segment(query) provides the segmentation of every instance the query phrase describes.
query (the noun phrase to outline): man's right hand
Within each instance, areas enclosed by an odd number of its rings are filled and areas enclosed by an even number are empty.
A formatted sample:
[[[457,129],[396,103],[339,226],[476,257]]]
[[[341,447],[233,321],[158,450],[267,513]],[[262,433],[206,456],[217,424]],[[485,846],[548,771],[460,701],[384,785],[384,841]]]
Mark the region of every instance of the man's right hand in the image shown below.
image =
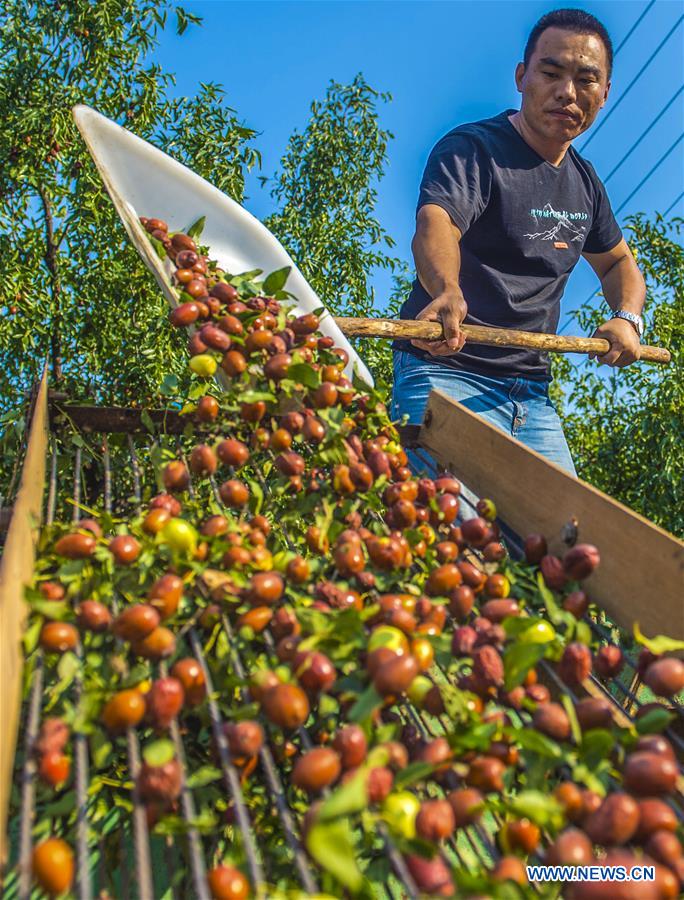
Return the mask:
[[[461,350],[465,342],[465,336],[460,327],[467,313],[467,305],[461,292],[452,290],[441,293],[416,316],[418,320],[441,322],[444,332],[444,339],[432,340],[412,339],[410,343],[434,356],[441,356],[452,355]]]

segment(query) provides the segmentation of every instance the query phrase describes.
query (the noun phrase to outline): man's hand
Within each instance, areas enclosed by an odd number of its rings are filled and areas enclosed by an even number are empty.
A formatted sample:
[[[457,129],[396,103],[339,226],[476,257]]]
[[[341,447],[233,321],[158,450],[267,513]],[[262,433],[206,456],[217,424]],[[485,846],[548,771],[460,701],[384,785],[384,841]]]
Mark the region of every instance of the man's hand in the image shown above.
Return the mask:
[[[410,343],[434,356],[451,355],[461,350],[465,342],[465,336],[461,330],[460,326],[467,313],[467,305],[461,291],[448,291],[439,295],[417,315],[417,319],[442,323],[444,334],[444,340],[430,340],[412,339]]]
[[[588,354],[590,359],[597,358],[599,365],[605,364],[612,367],[624,367],[640,359],[640,341],[635,329],[628,321],[618,318],[613,318],[605,322],[597,328],[592,337],[606,339],[610,344],[610,350],[601,356],[595,353]]]

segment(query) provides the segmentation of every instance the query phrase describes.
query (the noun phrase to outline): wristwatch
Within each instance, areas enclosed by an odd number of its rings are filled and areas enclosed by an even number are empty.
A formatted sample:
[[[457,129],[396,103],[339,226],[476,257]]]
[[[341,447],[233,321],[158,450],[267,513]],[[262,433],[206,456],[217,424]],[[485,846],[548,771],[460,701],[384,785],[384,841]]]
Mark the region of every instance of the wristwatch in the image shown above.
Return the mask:
[[[616,310],[611,318],[621,318],[631,323],[637,332],[640,339],[642,339],[644,331],[644,322],[642,316],[623,310]]]

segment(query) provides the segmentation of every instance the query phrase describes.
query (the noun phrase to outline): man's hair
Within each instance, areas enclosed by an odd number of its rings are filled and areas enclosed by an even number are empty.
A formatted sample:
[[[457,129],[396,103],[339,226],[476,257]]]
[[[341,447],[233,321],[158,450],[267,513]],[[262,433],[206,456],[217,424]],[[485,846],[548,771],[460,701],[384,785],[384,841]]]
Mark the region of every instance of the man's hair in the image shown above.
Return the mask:
[[[538,39],[542,32],[549,28],[553,27],[573,32],[577,34],[596,34],[603,43],[605,48],[608,62],[608,79],[611,79],[613,64],[613,47],[611,39],[605,27],[597,18],[581,9],[569,8],[564,8],[551,11],[540,18],[531,31],[528,38],[524,53],[524,63],[527,67],[536,47]]]

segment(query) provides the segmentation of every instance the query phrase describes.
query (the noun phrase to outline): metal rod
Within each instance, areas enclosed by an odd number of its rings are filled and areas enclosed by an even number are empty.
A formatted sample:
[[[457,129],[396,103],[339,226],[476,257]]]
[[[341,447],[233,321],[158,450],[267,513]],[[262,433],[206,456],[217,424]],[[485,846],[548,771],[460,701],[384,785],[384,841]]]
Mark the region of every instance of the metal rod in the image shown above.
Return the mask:
[[[29,702],[29,708],[24,747],[25,758],[22,773],[19,854],[19,900],[28,900],[31,892],[31,878],[32,830],[35,811],[35,783],[37,768],[33,749],[38,732],[43,687],[44,665],[43,653],[39,650],[33,676],[33,682]]]
[[[104,508],[107,513],[111,513],[112,509],[112,484],[109,447],[107,435],[103,436],[103,459],[104,475],[103,479],[104,495]]]
[[[418,897],[418,890],[401,854],[397,850],[383,822],[377,824],[377,830],[385,846],[386,851],[396,875],[400,880],[410,900]],[[275,643],[268,628],[262,632],[271,653],[275,651]],[[281,522],[279,528],[289,549],[294,550],[294,544]],[[312,743],[307,731],[302,727],[298,730],[305,746],[311,747]],[[257,468],[257,476],[264,489],[265,494],[271,494],[270,488]]]
[[[193,827],[189,827],[186,834],[190,857],[190,861],[197,900],[210,900],[201,842],[197,829]],[[173,720],[170,727],[171,736],[175,747],[176,755],[183,771],[183,781],[181,793],[181,805],[184,817],[189,825],[194,819],[196,815],[193,797],[186,780],[187,767],[183,745],[181,740],[177,722]]]
[[[76,813],[76,841],[77,857],[76,876],[77,892],[80,900],[90,900],[92,893],[89,863],[88,840],[88,790],[89,778],[88,749],[85,735],[79,732],[73,732],[75,771]],[[72,522],[76,524],[79,520],[80,486],[82,457],[81,448],[77,446],[74,459]],[[74,682],[75,707],[80,705],[82,694],[83,651],[80,639],[75,650],[80,663]]]
[[[154,880],[153,880],[146,809],[139,795],[137,780],[140,767],[140,750],[138,737],[134,728],[127,728],[126,735],[128,765],[133,783],[133,830],[134,854],[140,900],[154,896]],[[111,460],[107,438],[105,435],[103,457],[104,505],[106,513],[112,513],[112,491]],[[119,605],[115,597],[112,606],[114,613],[118,613]],[[121,646],[122,642],[116,639],[116,645]]]
[[[188,635],[191,648],[203,672],[207,688],[208,702],[213,734],[219,754],[224,781],[235,805],[236,816],[245,847],[249,867],[255,887],[261,886],[264,880],[261,866],[257,857],[249,815],[242,794],[239,775],[231,759],[227,741],[218,705],[214,697],[214,689],[210,671],[203,652],[201,644],[194,630],[192,628]]]
[[[140,900],[155,897],[151,861],[146,810],[140,798],[137,783],[137,779],[140,768],[140,760],[139,745],[136,733],[133,729],[129,728],[126,733],[127,751],[129,763],[129,769],[134,786],[133,791],[133,806],[134,846],[135,860]]]
[[[141,470],[134,442],[132,436],[129,434],[127,439],[132,466],[133,484],[133,494],[137,504],[137,511],[140,512],[141,492]]]
[[[295,838],[296,828],[292,816],[285,800],[285,791],[269,746],[264,742],[259,753],[260,760],[266,776],[271,794],[283,822],[285,838],[294,855],[296,864],[304,887],[310,893],[317,892],[317,885],[311,875],[304,852],[299,841]],[[223,614],[221,622],[228,638],[231,662],[238,677],[244,680],[247,676],[242,661],[236,649],[235,637],[227,617]],[[196,634],[193,630],[189,636],[192,648],[205,673],[205,679],[209,675],[208,668],[202,652],[200,643]],[[211,682],[209,676],[207,683],[210,695],[212,692],[209,686]],[[230,760],[228,749],[226,745],[226,754],[229,764]],[[217,739],[220,755],[222,746]],[[243,834],[249,827],[248,823],[243,829]],[[236,803],[236,812],[239,817],[239,811]]]
[[[239,776],[231,759],[218,705],[215,701],[211,674],[203,653],[201,644],[192,628],[189,632],[189,640],[194,653],[203,671],[207,688],[209,709],[214,737],[218,750],[225,782],[235,805],[236,816],[241,832],[249,866],[254,885],[260,891],[264,881],[263,872],[257,856],[250,820],[242,794]],[[194,496],[194,488],[191,477],[188,487],[189,496]],[[180,458],[185,462],[185,455],[179,445]]]

